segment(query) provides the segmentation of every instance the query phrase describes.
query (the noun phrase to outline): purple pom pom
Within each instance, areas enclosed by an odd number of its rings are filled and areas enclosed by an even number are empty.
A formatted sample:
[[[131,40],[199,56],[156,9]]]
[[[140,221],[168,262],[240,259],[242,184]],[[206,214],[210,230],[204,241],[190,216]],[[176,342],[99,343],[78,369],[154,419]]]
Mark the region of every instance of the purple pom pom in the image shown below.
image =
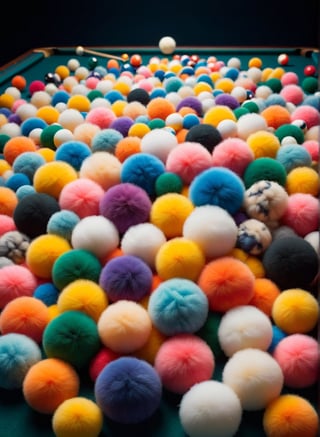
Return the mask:
[[[216,105],[221,105],[228,106],[231,110],[238,108],[240,105],[239,101],[234,97],[228,94],[223,93],[221,94],[220,94],[215,97],[215,101]]]
[[[152,270],[142,259],[132,255],[121,255],[123,256],[116,257],[107,262],[101,271],[99,281],[99,285],[104,289],[110,300],[114,302],[122,299],[135,301],[138,302],[151,291],[153,278]]]
[[[201,116],[203,111],[202,110],[202,105],[200,100],[195,97],[191,96],[190,96],[182,99],[177,105],[176,111],[178,112],[181,108],[185,107],[189,107],[195,110],[198,116]]]
[[[128,135],[128,132],[131,126],[133,125],[134,121],[129,117],[125,116],[121,116],[121,117],[116,118],[111,124],[110,128],[114,129],[120,132],[124,137]]]
[[[100,214],[112,221],[117,228],[120,234],[125,233],[129,227],[145,222],[149,222],[149,217],[152,204],[151,200],[144,189],[132,183],[128,182],[115,185],[108,189],[100,200],[99,211],[100,209]]]

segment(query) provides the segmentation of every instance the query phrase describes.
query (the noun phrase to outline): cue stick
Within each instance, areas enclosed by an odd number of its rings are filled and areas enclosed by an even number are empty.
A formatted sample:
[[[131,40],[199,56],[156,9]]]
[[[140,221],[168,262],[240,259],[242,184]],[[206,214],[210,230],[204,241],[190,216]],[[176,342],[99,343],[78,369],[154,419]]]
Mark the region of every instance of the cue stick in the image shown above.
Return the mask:
[[[91,54],[93,55],[111,59],[115,59],[124,62],[124,61],[125,60],[118,56],[106,53],[105,53],[90,49],[87,49],[82,46],[78,46],[76,49],[76,54],[81,56],[84,53]]]

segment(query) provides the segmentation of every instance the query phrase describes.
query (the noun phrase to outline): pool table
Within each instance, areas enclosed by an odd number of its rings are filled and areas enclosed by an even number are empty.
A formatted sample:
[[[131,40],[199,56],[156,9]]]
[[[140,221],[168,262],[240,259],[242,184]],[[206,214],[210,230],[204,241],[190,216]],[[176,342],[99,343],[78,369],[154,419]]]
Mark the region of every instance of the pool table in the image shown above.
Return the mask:
[[[159,47],[90,47],[87,52],[80,56],[76,54],[76,47],[41,47],[29,51],[18,58],[0,68],[0,95],[11,85],[11,79],[17,75],[23,75],[29,85],[33,80],[43,80],[48,72],[53,72],[58,65],[66,65],[70,58],[77,58],[81,64],[87,66],[89,61],[94,55],[98,60],[99,64],[105,65],[108,59],[105,55],[120,57],[120,64],[126,65],[129,61],[124,55],[130,56],[134,54],[141,54],[144,63],[155,56],[171,59],[175,55],[194,55],[204,58],[213,56],[224,62],[233,57],[239,58],[243,69],[247,68],[249,60],[254,57],[260,57],[264,67],[279,68],[278,56],[285,52],[289,57],[288,65],[280,66],[288,71],[296,72],[301,81],[305,76],[304,70],[307,65],[315,65],[318,72],[319,64],[319,52],[313,48],[294,48],[286,47],[270,48],[266,47],[262,48],[256,47],[249,48],[235,47],[177,47],[173,55],[165,55],[161,54]],[[43,415],[34,411],[28,407],[20,390],[13,391],[0,389],[0,437],[54,437],[50,415]],[[161,406],[152,417],[141,424],[128,426],[119,424],[105,418],[101,437],[186,437],[178,416],[178,408],[181,397],[164,390]],[[263,411],[245,412],[235,437],[265,437],[262,424]],[[288,392],[300,394],[309,400],[318,410],[319,394],[317,385],[306,389],[288,390]],[[94,400],[93,383],[87,374],[82,374],[80,394]],[[217,380],[221,380],[222,370],[226,359],[222,357],[217,359],[214,376]],[[26,98],[30,97],[26,88],[21,95]],[[101,52],[105,56],[101,56],[93,52]]]

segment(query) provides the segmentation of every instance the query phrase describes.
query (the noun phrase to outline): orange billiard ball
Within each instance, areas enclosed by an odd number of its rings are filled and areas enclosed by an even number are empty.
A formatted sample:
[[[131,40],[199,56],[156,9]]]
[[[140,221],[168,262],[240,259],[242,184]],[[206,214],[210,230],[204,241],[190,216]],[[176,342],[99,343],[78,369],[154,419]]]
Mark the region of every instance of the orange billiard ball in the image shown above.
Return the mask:
[[[130,64],[134,67],[139,67],[142,63],[142,57],[138,54],[133,54],[130,59]]]

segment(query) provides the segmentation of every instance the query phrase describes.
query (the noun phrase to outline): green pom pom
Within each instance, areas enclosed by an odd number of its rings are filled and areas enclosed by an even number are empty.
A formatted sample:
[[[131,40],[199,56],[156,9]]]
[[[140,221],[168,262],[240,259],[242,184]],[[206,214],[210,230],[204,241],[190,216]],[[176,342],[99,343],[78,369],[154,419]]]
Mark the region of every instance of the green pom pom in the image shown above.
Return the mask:
[[[302,144],[304,141],[304,134],[302,130],[297,126],[293,124],[283,124],[275,130],[274,134],[277,136],[281,144],[282,139],[286,137],[290,136],[295,138],[298,144]]]
[[[304,92],[308,94],[314,94],[318,89],[318,79],[315,77],[307,77],[303,79],[301,86]]]
[[[159,118],[155,118],[149,121],[149,127],[151,130],[156,129],[160,129],[164,127],[165,127],[165,121]]]
[[[250,113],[259,113],[260,110],[258,104],[252,101],[247,101],[242,104],[242,108],[246,108]]]
[[[271,158],[267,157],[263,157],[255,160],[250,163],[247,167],[243,176],[243,181],[247,189],[256,182],[262,180],[274,181],[283,186],[285,185],[287,176],[285,168],[281,163]]]
[[[282,84],[280,79],[276,78],[270,78],[272,79],[268,79],[264,84],[265,85],[272,89],[272,90],[274,93],[278,93],[280,92],[282,88]]]
[[[237,120],[242,116],[246,114],[250,113],[249,109],[243,106],[237,108],[233,111],[235,116]]]
[[[156,195],[160,196],[167,193],[181,193],[183,188],[183,182],[180,176],[174,173],[168,172],[166,172],[162,174],[156,179],[155,185]]]
[[[0,134],[0,153],[4,153],[3,152],[4,147],[7,142],[11,137],[9,135],[5,134]]]
[[[40,136],[40,140],[42,147],[46,147],[51,149],[56,151],[56,147],[54,143],[54,136],[57,131],[63,128],[61,125],[55,124],[53,124],[48,126],[43,129]]]

